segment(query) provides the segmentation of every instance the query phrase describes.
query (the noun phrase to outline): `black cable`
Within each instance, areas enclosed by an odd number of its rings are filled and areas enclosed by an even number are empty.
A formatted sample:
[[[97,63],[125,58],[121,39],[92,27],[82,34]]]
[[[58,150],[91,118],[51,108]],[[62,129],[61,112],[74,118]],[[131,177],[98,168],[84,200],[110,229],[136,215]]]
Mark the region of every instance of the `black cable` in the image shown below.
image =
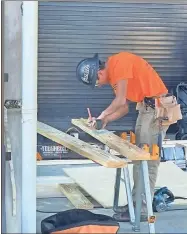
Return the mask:
[[[63,210],[57,211],[44,211],[37,209],[36,208],[36,212],[43,213],[58,213],[62,211]],[[102,206],[96,205],[95,208],[104,208]],[[52,198],[59,198],[62,199],[67,197],[49,197]],[[47,199],[48,198],[43,198],[41,197],[36,199],[41,199],[39,200],[43,199]],[[85,197],[91,197],[89,195],[85,195]]]
[[[175,209],[169,209],[164,212],[174,211],[185,210],[187,210],[187,208],[175,208],[177,209],[173,208]]]
[[[38,210],[37,208],[36,212],[43,213],[58,213],[62,211],[46,211]]]
[[[175,196],[175,199],[180,199],[187,200],[187,197],[185,197]]]
[[[183,211],[187,210],[187,208],[178,208],[174,209],[169,209],[164,211],[164,212],[177,211]],[[62,210],[58,211],[46,211],[38,210],[37,208],[36,212],[43,213],[57,213],[62,212]],[[157,211],[156,213],[158,213]],[[161,213],[163,213],[162,211]]]
[[[48,197],[38,197],[37,200],[42,199],[46,199],[57,198],[61,199],[66,198],[65,196],[63,197],[52,196]]]
[[[36,208],[36,212],[43,213],[58,213],[62,211],[63,210],[57,211],[44,211],[37,209]],[[180,211],[185,210],[187,210],[187,208],[178,208],[174,209],[169,209],[164,212],[175,211],[177,211],[182,210]],[[180,197],[176,196],[175,199],[182,199],[187,200],[187,198],[185,197]],[[63,198],[61,197],[49,197],[52,198]],[[46,198],[36,198],[39,199],[48,199]]]
[[[37,209],[36,208],[36,212],[43,213],[58,213],[62,211],[44,211]],[[66,197],[49,197],[52,198],[60,198],[61,199]],[[47,198],[43,198],[41,197],[36,199],[41,199],[39,200],[44,199],[49,199]]]

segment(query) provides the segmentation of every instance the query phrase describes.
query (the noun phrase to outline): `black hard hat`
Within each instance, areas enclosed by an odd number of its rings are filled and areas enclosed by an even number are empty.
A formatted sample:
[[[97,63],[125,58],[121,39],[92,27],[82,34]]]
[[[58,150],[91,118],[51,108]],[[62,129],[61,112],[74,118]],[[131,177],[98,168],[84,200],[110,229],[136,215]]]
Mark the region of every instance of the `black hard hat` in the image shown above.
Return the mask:
[[[87,58],[79,62],[76,69],[76,75],[79,81],[83,82],[83,83],[92,87],[93,88],[95,87],[98,75],[97,75],[99,68],[100,63],[101,63],[99,59],[98,54],[95,54],[94,57],[90,58]]]

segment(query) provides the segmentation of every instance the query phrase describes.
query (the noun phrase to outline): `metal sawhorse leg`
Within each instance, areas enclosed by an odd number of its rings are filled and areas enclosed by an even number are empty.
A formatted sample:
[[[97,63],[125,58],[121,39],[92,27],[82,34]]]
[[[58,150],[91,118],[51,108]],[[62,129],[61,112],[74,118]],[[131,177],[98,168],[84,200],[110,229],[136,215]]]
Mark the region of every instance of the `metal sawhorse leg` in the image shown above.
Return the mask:
[[[128,167],[127,165],[124,169],[123,167],[124,179],[126,189],[127,199],[129,208],[130,220],[132,224],[135,222],[135,218],[133,202],[131,192],[131,188],[129,172]],[[113,208],[114,212],[117,212],[119,200],[120,183],[121,179],[121,168],[117,168],[116,173],[115,189],[114,192],[114,203]]]
[[[154,226],[155,221],[155,217],[153,214],[152,201],[150,187],[149,177],[148,166],[147,161],[141,161],[140,164],[140,171],[139,182],[137,187],[135,201],[136,199],[135,216],[135,222],[133,228],[134,231],[139,232],[140,230],[140,220],[141,216],[142,198],[142,193],[144,190],[146,200],[147,210],[149,230],[149,233],[155,233],[155,224]]]
[[[134,210],[132,195],[132,192],[128,167],[127,167],[123,169],[124,173],[124,179],[126,190],[128,204],[129,210],[130,220],[133,225],[133,229],[136,233],[140,231],[140,219],[141,215],[142,199],[142,194],[144,190],[146,200],[147,208],[148,220],[149,229],[149,233],[155,233],[155,224],[154,226],[155,220],[155,216],[153,215],[152,202],[151,194],[150,189],[149,177],[148,166],[147,161],[140,161],[140,166],[139,181],[138,186],[136,192],[136,205]],[[119,195],[120,188],[121,174],[121,170],[119,167],[116,171],[116,179],[115,184],[114,201],[113,208],[114,212],[116,212],[118,207]]]

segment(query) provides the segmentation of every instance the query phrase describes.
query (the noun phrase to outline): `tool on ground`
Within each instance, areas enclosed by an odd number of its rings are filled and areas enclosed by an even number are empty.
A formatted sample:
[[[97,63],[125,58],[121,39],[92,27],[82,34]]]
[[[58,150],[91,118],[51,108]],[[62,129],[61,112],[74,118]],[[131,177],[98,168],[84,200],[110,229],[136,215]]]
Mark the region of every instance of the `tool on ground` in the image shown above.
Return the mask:
[[[88,113],[89,117],[89,123],[92,123],[93,121],[95,129],[99,130],[102,129],[103,124],[101,119],[95,119],[94,117],[94,120],[92,116],[89,108],[87,108]]]
[[[169,204],[173,202],[174,202],[175,199],[180,199],[187,200],[187,198],[183,197],[175,196],[174,195],[167,187],[163,187],[159,189],[154,193],[153,204],[153,211],[156,212],[162,212],[166,211],[169,207]]]

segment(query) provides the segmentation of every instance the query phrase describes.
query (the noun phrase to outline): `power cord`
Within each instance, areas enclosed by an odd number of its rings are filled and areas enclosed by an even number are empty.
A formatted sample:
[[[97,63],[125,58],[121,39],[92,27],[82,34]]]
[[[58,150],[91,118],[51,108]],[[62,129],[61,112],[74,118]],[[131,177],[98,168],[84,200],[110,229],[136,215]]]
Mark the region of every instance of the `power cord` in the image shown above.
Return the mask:
[[[58,213],[62,211],[45,211],[38,209],[36,209],[36,212],[43,213]],[[64,197],[51,197],[50,198],[54,199],[57,198],[55,199],[59,198],[62,199]],[[36,198],[39,200],[45,199],[47,198]]]
[[[62,211],[63,210],[57,211],[46,211],[38,209],[36,209],[36,212],[43,213],[58,213]],[[51,197],[49,198],[54,198],[55,199],[56,198],[60,198],[61,199],[66,197]],[[96,208],[104,208],[104,207],[96,205],[95,209]],[[39,200],[45,199],[47,198],[36,198]],[[89,197],[89,195],[86,195],[86,197]]]
[[[187,210],[187,208],[178,208],[174,209],[170,209],[165,211],[166,212],[173,211],[186,210]]]
[[[62,211],[63,210],[57,211],[45,211],[38,209],[36,209],[36,212],[43,213],[58,213]],[[177,208],[175,209],[171,209],[164,211],[166,212],[175,211],[179,211],[182,210],[180,211],[187,210],[187,208]],[[60,198],[58,197],[50,197],[53,198]],[[39,199],[46,199],[44,198],[36,198]],[[100,208],[104,208],[102,206]],[[185,199],[187,199],[186,197]],[[96,207],[98,208],[100,207]]]
[[[43,213],[58,213],[62,211],[44,211],[36,209],[36,212]]]
[[[43,213],[58,213],[62,211],[63,210],[59,211],[46,211],[38,210],[37,208],[36,212]],[[166,212],[175,211],[183,211],[187,210],[187,208],[180,208],[182,209],[178,208],[176,209],[171,209],[170,211],[170,209],[163,212],[162,213]]]

